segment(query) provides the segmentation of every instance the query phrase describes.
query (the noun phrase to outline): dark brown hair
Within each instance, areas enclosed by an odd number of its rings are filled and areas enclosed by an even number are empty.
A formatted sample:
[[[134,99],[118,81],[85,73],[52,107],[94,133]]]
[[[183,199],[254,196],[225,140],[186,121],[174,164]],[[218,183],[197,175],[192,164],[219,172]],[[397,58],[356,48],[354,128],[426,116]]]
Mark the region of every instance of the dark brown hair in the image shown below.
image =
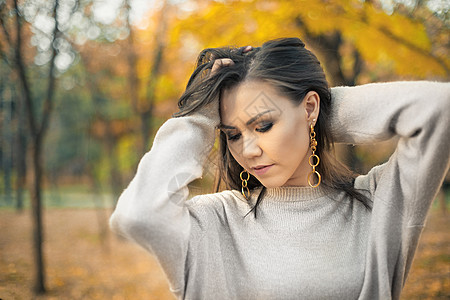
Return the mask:
[[[178,104],[180,111],[174,114],[174,118],[186,115],[213,101],[218,101],[223,90],[231,88],[246,80],[258,80],[268,82],[290,98],[294,103],[300,104],[309,91],[316,91],[320,97],[320,110],[315,129],[318,144],[316,154],[322,159],[317,169],[322,176],[322,183],[326,188],[343,190],[352,198],[362,202],[366,207],[370,209],[370,201],[359,191],[354,188],[354,179],[358,176],[333,157],[333,142],[329,127],[330,112],[332,100],[329,87],[323,70],[316,56],[306,48],[303,42],[297,38],[283,38],[266,42],[260,47],[244,53],[242,48],[233,48],[229,47],[204,49],[199,55],[196,68],[189,80],[185,91],[179,100]],[[228,148],[226,135],[221,130],[219,140],[219,175],[216,181],[216,192],[219,191],[222,181],[227,189],[241,190],[241,182],[239,175],[243,169],[232,156]],[[256,210],[265,193],[265,188],[253,175],[247,184],[251,192],[258,188],[263,187],[255,204],[250,211],[254,210],[256,218]],[[220,69],[213,74],[209,74],[215,59],[230,58],[235,64]]]

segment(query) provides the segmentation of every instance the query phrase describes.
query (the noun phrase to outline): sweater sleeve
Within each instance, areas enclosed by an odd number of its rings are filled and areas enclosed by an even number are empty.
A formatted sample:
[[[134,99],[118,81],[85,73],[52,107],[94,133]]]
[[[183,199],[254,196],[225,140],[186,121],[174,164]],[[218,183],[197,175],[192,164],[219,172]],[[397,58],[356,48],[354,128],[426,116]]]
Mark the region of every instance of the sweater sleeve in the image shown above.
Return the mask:
[[[369,84],[355,87],[340,87],[332,89],[333,111],[331,120],[332,134],[338,143],[347,143],[356,144],[373,143],[395,137],[399,138],[398,144],[394,153],[385,165],[372,170],[369,189],[374,192],[377,187],[382,176],[389,176],[389,182],[390,192],[383,190],[399,203],[399,208],[410,217],[407,221],[410,225],[422,225],[424,221],[427,210],[449,167],[450,151],[450,83],[424,82],[398,82]]]
[[[215,137],[215,127],[219,124],[218,102],[214,101],[198,111],[187,116],[169,119],[161,126],[156,135],[151,150],[143,156],[138,166],[135,176],[119,198],[117,205],[110,219],[110,227],[117,233],[137,243],[155,255],[165,272],[169,280],[171,291],[178,295],[183,293],[185,265],[188,246],[188,242],[192,227],[190,213],[185,204],[189,194],[188,184],[202,175],[204,163],[213,145]]]
[[[424,82],[400,82],[369,84],[355,87],[340,87],[332,89],[332,134],[337,142],[354,144],[371,143],[397,137],[399,141],[394,152],[385,164],[375,167],[366,175],[357,177],[354,187],[369,191],[373,206],[366,261],[365,285],[362,291],[360,299],[398,299],[406,278],[431,204],[449,167],[450,155],[450,83]]]

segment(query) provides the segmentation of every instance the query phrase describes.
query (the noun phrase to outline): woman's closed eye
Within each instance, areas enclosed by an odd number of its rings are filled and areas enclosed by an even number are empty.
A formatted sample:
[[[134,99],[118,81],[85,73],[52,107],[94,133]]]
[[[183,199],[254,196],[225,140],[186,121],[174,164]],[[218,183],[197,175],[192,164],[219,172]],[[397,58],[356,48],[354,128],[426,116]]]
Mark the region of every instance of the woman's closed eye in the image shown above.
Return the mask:
[[[241,134],[239,132],[238,134],[232,135],[227,135],[227,139],[230,141],[233,141],[238,140]]]
[[[262,133],[269,131],[272,128],[273,124],[272,122],[268,122],[270,123],[265,123],[260,127],[255,128],[255,131]],[[231,135],[227,134],[227,139],[230,141],[235,141],[239,139],[241,135],[241,133],[236,133],[238,134]]]
[[[259,132],[264,132],[268,131],[272,128],[273,124],[274,123],[270,122],[268,123],[264,123],[264,125],[259,128],[254,129]]]

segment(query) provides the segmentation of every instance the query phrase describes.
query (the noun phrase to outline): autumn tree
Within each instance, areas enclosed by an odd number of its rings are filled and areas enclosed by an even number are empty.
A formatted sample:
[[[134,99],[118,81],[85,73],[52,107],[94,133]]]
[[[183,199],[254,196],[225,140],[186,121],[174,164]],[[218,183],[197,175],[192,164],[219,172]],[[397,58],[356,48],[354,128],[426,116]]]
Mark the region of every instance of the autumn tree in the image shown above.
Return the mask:
[[[119,101],[126,97],[121,91],[127,88],[126,84],[115,74],[114,68],[108,68],[103,63],[107,64],[108,60],[100,60],[96,54],[101,55],[106,59],[111,58],[102,53],[97,53],[94,49],[98,50],[107,48],[109,45],[102,45],[99,49],[96,44],[95,47],[90,49],[88,54],[80,50],[81,61],[87,77],[85,87],[89,92],[90,100],[95,108],[95,110],[89,123],[88,134],[103,145],[103,158],[96,162],[90,162],[98,166],[98,164],[103,164],[108,166],[108,181],[114,198],[116,198],[122,189],[122,179],[117,148],[120,140],[125,134],[129,134],[134,126],[134,122],[130,121],[130,109],[125,101]],[[101,182],[100,175],[93,169],[97,166],[89,166],[89,173],[94,182]],[[115,88],[112,87],[115,81]]]
[[[17,79],[21,94],[16,98],[24,100],[20,103],[25,108],[28,127],[28,135],[31,141],[32,175],[31,199],[33,222],[33,242],[35,269],[35,292],[39,294],[46,292],[43,246],[42,190],[44,173],[43,160],[43,147],[54,106],[56,86],[56,79],[58,72],[67,68],[70,63],[70,49],[61,29],[67,26],[76,3],[66,2],[62,3],[58,0],[45,2],[12,0],[0,2],[1,24],[1,52],[3,60],[8,63],[10,70]],[[33,44],[38,46],[35,48],[29,47]]]
[[[422,7],[421,19],[414,14],[406,14],[394,9],[390,14],[383,10],[380,4],[376,1],[334,0],[328,1],[206,1],[198,3],[198,9],[195,13],[181,19],[172,33],[172,42],[183,41],[187,36],[194,37],[203,47],[227,45],[244,45],[248,44],[259,45],[269,39],[285,36],[298,36],[306,40],[308,46],[316,52],[323,62],[332,85],[364,83],[376,79],[369,76],[386,76],[387,71],[400,76],[416,78],[445,77],[449,75],[450,63],[448,51],[438,47],[439,42],[425,20],[432,19],[434,23],[443,23],[426,8]]]
[[[128,67],[128,85],[131,103],[133,110],[140,118],[141,127],[140,129],[141,133],[140,148],[142,153],[147,152],[150,138],[151,122],[155,98],[156,83],[157,79],[160,74],[163,57],[163,53],[165,46],[165,39],[168,11],[170,8],[166,1],[163,1],[160,11],[156,16],[157,21],[152,43],[154,46],[147,54],[148,58],[144,60],[146,54],[138,51],[139,45],[135,44],[139,41],[136,37],[136,30],[132,23],[131,14],[131,8],[130,1],[126,0],[124,4],[124,13],[126,16],[126,25],[129,32],[127,40],[128,45],[127,49]],[[147,60],[152,64],[146,74],[140,74],[141,64]]]
[[[154,133],[152,129],[159,121],[158,116],[155,117],[155,107],[164,102],[171,102],[180,90],[175,87],[171,65],[166,58],[173,50],[166,48],[166,32],[174,18],[171,6],[163,0],[144,20],[134,20],[131,15],[132,7],[130,2],[124,1],[117,13],[115,20],[108,24],[95,23],[92,16],[85,14],[92,26],[98,28],[98,35],[76,47],[81,59],[80,62],[85,70],[85,88],[90,92],[96,111],[90,124],[89,134],[104,145],[104,149],[107,153],[104,165],[108,165],[110,185],[116,200],[123,187],[121,183],[123,178],[130,177],[138,160],[144,152],[148,151],[151,137]],[[115,35],[110,34],[115,31]]]

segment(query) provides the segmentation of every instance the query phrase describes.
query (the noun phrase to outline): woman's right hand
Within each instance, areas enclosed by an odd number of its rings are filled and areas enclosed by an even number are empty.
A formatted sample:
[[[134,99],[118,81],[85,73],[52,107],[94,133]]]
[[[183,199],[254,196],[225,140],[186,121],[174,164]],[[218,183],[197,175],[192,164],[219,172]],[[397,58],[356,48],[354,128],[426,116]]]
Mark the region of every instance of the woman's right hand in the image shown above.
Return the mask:
[[[221,59],[216,59],[211,70],[211,76],[216,72],[222,67],[234,65],[234,61],[228,58],[223,58]],[[253,48],[252,46],[245,46],[237,49],[235,50],[238,51],[242,49],[242,53],[246,53],[254,49]],[[214,60],[214,57],[211,58]]]
[[[206,105],[200,109],[200,114],[204,115],[217,122],[216,126],[220,120],[219,111],[219,101],[214,100]],[[213,76],[220,68],[234,65],[233,59],[227,58],[216,59],[215,60],[213,56],[211,59],[215,61],[211,69],[211,72],[209,76]],[[245,46],[234,50],[237,51],[242,51],[242,53],[246,53],[252,50],[254,48],[251,46]]]

